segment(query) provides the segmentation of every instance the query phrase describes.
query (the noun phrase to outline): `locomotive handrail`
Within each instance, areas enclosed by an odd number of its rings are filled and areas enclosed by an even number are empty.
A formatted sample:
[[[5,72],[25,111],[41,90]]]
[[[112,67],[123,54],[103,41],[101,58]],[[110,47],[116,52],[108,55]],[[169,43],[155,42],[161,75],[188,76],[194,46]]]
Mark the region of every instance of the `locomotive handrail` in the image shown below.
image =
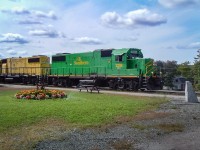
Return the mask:
[[[19,75],[26,75],[24,74],[29,75],[43,74],[42,75],[48,74],[48,69],[49,71],[50,67],[10,67],[12,68],[6,67],[8,68],[2,68],[2,75],[4,72],[4,74]],[[40,70],[37,70],[38,69]]]
[[[50,68],[50,75],[58,75],[60,73],[64,75],[67,75],[71,76],[72,75],[77,76],[79,75],[84,76],[85,74],[84,75],[84,70],[87,69],[87,75],[91,76],[93,73],[98,74],[100,74],[99,71],[101,68],[103,73],[100,73],[106,76],[106,67],[99,66],[95,66],[93,67],[62,67],[54,68]],[[73,74],[71,73],[72,71],[73,73]]]

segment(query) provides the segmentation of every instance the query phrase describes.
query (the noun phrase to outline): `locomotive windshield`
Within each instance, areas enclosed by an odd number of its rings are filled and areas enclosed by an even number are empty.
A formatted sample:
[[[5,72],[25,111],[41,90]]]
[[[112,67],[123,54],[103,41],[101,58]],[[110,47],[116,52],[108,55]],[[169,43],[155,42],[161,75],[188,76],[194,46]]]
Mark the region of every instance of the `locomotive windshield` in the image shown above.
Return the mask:
[[[131,50],[129,54],[128,55],[128,59],[137,58],[135,57],[143,58],[143,56],[141,52],[142,51],[136,50]]]

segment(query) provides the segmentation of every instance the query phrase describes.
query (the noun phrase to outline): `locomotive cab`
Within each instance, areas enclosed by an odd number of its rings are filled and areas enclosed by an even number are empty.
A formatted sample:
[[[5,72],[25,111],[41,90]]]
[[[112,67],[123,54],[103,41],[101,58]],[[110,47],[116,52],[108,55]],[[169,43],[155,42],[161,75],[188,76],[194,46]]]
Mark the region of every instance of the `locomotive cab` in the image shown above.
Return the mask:
[[[131,48],[129,49],[123,48],[125,49],[121,49],[115,50],[112,52],[112,68],[115,69],[137,69],[138,67],[137,62],[137,58],[143,58],[143,55],[140,49]]]
[[[135,69],[139,70],[141,66],[143,66],[140,61],[144,59],[140,59],[143,58],[143,55],[140,49],[130,49],[127,53],[127,69]]]
[[[140,49],[132,48],[128,49],[123,49],[117,50],[112,52],[113,56],[113,68],[118,70],[118,72],[117,73],[121,75],[124,74],[132,75],[133,79],[135,76],[134,82],[137,82],[138,84],[138,88],[142,90],[146,89],[153,90],[158,89],[162,89],[162,79],[156,74],[156,70],[153,64],[153,60],[149,58],[143,58],[143,55]]]

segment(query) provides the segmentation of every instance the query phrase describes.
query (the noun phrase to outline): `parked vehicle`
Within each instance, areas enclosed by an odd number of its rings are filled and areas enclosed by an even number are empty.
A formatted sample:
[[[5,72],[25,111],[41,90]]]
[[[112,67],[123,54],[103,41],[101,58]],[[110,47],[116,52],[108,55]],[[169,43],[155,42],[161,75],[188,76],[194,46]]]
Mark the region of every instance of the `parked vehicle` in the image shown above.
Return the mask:
[[[182,77],[175,77],[173,80],[173,88],[171,89],[175,90],[179,90],[181,91],[185,90],[185,84],[186,78]]]

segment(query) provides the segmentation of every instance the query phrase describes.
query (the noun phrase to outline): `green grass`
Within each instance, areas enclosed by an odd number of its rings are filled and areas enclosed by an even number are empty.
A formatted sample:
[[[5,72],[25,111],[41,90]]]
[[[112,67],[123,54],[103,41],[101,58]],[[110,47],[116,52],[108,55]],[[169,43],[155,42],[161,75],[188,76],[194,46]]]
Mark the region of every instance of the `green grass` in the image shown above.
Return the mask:
[[[67,123],[84,127],[87,126],[93,126],[100,125],[106,123],[111,123],[119,116],[132,116],[137,114],[142,111],[148,110],[157,107],[161,103],[167,101],[160,98],[137,97],[121,95],[103,94],[80,92],[68,92],[68,98],[57,100],[44,100],[40,101],[36,100],[18,100],[14,98],[14,94],[18,91],[2,91],[0,94],[0,132],[6,131],[6,130],[23,126],[28,126],[34,123],[36,123],[44,119],[49,118],[62,119]]]

